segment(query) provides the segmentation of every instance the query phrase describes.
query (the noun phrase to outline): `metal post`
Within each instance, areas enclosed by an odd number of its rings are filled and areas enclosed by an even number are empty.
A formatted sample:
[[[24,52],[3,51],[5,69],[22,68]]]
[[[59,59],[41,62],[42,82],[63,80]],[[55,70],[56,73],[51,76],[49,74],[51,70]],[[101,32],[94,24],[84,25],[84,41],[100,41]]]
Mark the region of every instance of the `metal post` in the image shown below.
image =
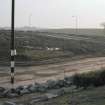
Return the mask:
[[[78,16],[73,16],[71,17],[75,18],[75,27],[76,33],[78,36]]]
[[[11,44],[10,42],[11,46],[10,44],[11,48],[11,84],[14,85],[14,77],[15,63],[15,51],[16,53],[15,49],[14,38],[14,21],[15,7],[15,0],[12,0],[12,7],[11,20]]]
[[[76,33],[78,36],[78,17],[76,15]]]
[[[31,23],[32,15],[31,13],[29,16],[29,27],[31,27]]]

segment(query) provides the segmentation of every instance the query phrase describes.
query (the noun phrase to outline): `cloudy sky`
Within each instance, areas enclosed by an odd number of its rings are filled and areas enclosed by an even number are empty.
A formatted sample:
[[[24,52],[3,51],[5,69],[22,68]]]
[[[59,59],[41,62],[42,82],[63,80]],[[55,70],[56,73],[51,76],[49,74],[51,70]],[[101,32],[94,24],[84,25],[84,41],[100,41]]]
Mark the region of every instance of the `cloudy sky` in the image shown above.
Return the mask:
[[[78,20],[78,27],[81,28],[101,28],[100,23],[105,21],[105,0],[15,0],[16,6],[15,11],[16,9],[15,16],[15,22],[16,27],[29,26],[29,25],[32,26],[43,28],[75,28],[76,18],[77,16]],[[10,26],[11,18],[11,1],[13,0],[0,0],[0,27],[9,26]],[[73,17],[74,16],[76,17]]]

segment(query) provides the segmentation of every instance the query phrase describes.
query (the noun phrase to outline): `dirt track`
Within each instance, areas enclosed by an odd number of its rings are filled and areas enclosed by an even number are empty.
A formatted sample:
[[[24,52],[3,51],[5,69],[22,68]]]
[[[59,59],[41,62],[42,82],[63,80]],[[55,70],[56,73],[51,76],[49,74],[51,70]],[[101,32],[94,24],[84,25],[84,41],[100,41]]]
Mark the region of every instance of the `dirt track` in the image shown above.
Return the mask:
[[[92,71],[96,70],[100,70],[100,68],[104,68],[105,66],[105,57],[98,57],[96,58],[87,58],[75,61],[66,62],[57,64],[43,65],[39,66],[23,67],[17,67],[16,70],[15,86],[17,86],[21,84],[22,85],[24,85],[36,82],[44,82],[49,79],[60,79],[65,77],[63,76],[68,76],[72,75],[76,73]],[[10,76],[9,78],[10,73],[9,72],[9,68],[5,67],[0,67],[0,86],[3,86],[10,87],[10,82],[9,84]]]

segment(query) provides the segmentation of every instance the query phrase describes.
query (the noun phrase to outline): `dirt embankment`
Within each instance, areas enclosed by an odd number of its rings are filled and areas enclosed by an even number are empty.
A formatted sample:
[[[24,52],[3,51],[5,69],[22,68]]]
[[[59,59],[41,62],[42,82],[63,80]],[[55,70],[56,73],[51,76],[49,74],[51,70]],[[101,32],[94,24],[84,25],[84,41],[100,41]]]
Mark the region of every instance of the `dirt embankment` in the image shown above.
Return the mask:
[[[30,84],[36,82],[44,82],[50,79],[61,79],[65,77],[65,76],[69,76],[74,74],[77,73],[92,71],[96,70],[100,70],[100,69],[105,67],[105,57],[98,57],[96,58],[85,58],[80,60],[74,61],[65,62],[57,64],[53,64],[37,66],[23,67],[18,67],[16,68],[15,79],[15,86],[21,85],[25,85]],[[0,86],[6,86],[10,87],[10,74],[9,70],[10,71],[9,67],[0,67]]]

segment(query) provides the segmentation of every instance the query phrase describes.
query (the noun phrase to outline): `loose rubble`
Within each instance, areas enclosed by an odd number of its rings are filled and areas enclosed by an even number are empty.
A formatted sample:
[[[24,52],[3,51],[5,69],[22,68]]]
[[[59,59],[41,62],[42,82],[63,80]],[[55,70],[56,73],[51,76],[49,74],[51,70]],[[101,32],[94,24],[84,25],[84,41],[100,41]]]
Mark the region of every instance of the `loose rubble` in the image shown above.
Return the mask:
[[[17,105],[17,104],[12,102],[6,101],[6,103],[5,101],[3,105]]]
[[[24,94],[28,94],[38,92],[45,92],[51,89],[59,89],[63,87],[70,87],[72,84],[72,78],[71,77],[67,77],[63,80],[59,80],[53,81],[55,80],[49,80],[45,83],[39,84],[40,83],[31,84],[27,86],[19,86],[14,89],[15,90],[7,89],[6,89],[2,87],[0,87],[0,97],[8,98],[12,98],[24,95]]]
[[[57,97],[65,94],[67,90],[64,88],[71,87],[72,85],[72,79],[71,77],[67,77],[63,80],[55,80],[57,81],[53,80],[49,80],[45,83],[40,84],[38,83],[31,84],[27,86],[19,86],[13,89],[6,89],[2,87],[0,87],[0,97],[5,98],[14,98],[27,94],[35,93],[39,92],[44,93],[44,95],[36,96],[38,97],[33,97],[31,101],[30,100],[29,105],[33,105],[35,103],[43,101],[46,101],[50,99],[55,98]],[[12,102],[6,102],[2,105],[20,105]]]
[[[68,88],[54,89],[47,92],[42,95],[35,96],[31,97],[31,100],[27,102],[27,104],[28,105],[34,105],[36,103],[47,101],[51,99],[56,98],[56,97],[64,95],[66,93],[67,93],[71,92],[71,88],[73,87],[68,87]],[[6,102],[8,101],[4,102],[4,104],[2,105],[27,105],[25,104],[24,104],[20,102],[19,103],[11,102]],[[22,104],[18,104],[20,103],[21,103]]]

